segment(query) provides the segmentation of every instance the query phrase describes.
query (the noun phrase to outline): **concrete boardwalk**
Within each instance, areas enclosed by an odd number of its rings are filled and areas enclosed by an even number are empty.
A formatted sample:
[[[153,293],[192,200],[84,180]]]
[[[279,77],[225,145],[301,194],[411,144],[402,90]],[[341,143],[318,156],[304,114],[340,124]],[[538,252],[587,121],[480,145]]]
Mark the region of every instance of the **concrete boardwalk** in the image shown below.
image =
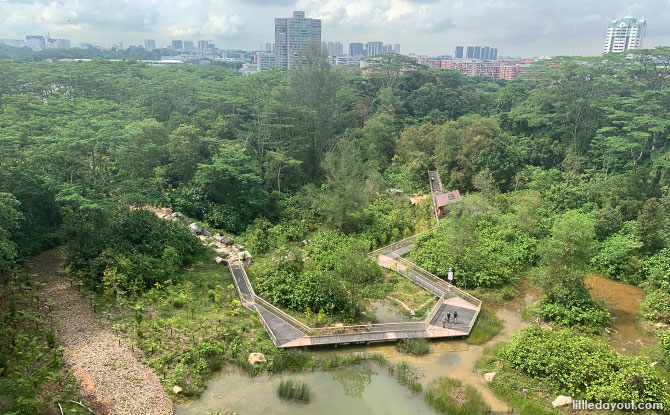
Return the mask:
[[[310,328],[256,295],[241,263],[228,263],[237,290],[244,306],[259,313],[260,318],[273,342],[278,347],[283,348],[385,341],[393,341],[405,338],[435,338],[460,337],[468,335],[480,311],[481,302],[463,291],[401,257],[412,249],[413,238],[409,238],[371,253],[380,266],[393,270],[404,276],[437,296],[439,300],[427,318],[422,321],[402,323],[371,324],[356,326]],[[452,317],[449,323],[443,325],[443,320],[448,312]],[[453,322],[453,314],[458,313],[458,318]]]
[[[341,326],[321,328],[311,328],[256,295],[241,262],[229,262],[229,267],[237,291],[244,306],[253,311],[257,311],[264,326],[275,346],[283,348],[370,342],[391,341],[407,338],[443,338],[468,336],[477,318],[481,308],[481,301],[476,298],[405,259],[404,256],[411,251],[416,235],[370,253],[380,266],[395,271],[440,298],[428,316],[422,321],[399,323],[371,324],[352,326]],[[435,194],[442,191],[441,181],[436,171],[428,171],[436,218],[438,218]],[[445,324],[445,317],[448,313],[452,315],[450,321]],[[458,316],[454,321],[454,313]]]

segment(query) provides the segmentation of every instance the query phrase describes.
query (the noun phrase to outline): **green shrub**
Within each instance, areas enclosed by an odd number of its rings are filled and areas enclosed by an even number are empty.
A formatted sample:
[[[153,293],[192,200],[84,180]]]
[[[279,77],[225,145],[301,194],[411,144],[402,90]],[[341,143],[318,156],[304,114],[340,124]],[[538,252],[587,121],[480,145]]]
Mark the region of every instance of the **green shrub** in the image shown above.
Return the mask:
[[[546,330],[536,326],[523,328],[503,350],[502,355],[507,364],[534,378],[544,380],[556,391],[594,401],[629,402],[660,402],[670,405],[670,396],[665,383],[649,364],[646,358],[624,356],[619,354],[601,338],[575,335],[572,331],[567,329],[554,331]]]
[[[427,388],[425,395],[426,399],[431,406],[440,412],[450,415],[469,415],[486,414],[490,412],[490,408],[485,402],[479,392],[469,385],[464,385],[458,380],[446,377],[441,377],[431,382]]]
[[[279,384],[277,390],[278,396],[283,399],[300,401],[303,402],[310,402],[310,386],[303,382],[295,382],[290,379],[282,379]]]
[[[413,338],[409,339],[402,339],[396,343],[396,348],[399,352],[416,356],[424,355],[429,353],[430,349],[430,343],[427,339],[423,338]]]

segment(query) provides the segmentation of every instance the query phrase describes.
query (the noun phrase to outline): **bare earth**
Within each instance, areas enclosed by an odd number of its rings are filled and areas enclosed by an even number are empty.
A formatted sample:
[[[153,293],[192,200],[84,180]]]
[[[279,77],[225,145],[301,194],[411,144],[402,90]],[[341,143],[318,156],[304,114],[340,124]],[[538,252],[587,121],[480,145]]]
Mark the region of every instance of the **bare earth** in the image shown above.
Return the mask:
[[[29,272],[37,274],[37,280],[46,284],[40,291],[53,303],[52,308],[54,315],[54,328],[65,350],[63,355],[65,363],[74,373],[81,385],[81,394],[91,403],[96,415],[171,415],[175,413],[175,407],[161,385],[155,373],[136,359],[129,349],[106,323],[91,308],[88,300],[82,298],[76,288],[71,288],[69,281],[57,272],[62,270],[63,260],[61,251],[57,249],[43,252],[29,264]]]

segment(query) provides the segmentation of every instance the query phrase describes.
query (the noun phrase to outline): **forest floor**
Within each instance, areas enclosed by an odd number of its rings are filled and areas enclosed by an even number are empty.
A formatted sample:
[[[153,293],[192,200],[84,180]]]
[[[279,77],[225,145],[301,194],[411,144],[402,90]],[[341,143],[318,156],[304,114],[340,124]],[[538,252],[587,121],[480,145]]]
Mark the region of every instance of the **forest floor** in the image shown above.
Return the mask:
[[[63,356],[66,365],[73,371],[81,386],[81,393],[89,402],[97,414],[119,415],[144,414],[150,415],[175,414],[175,408],[154,372],[138,361],[131,351],[105,322],[92,309],[89,302],[70,283],[63,274],[63,252],[57,248],[40,254],[27,265],[28,271],[36,275],[36,279],[44,284],[43,292],[48,299],[54,318],[54,327],[60,342],[65,348]]]

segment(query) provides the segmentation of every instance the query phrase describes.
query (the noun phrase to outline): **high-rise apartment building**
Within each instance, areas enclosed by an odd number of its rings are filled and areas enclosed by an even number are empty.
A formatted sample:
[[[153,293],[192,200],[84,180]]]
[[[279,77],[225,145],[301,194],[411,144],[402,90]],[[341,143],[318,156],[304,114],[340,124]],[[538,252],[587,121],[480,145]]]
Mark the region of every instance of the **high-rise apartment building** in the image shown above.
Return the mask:
[[[186,51],[194,51],[195,47],[194,48],[194,43],[193,41],[185,40],[183,42],[183,49]]]
[[[384,47],[383,42],[378,42],[374,41],[376,42],[368,42],[367,44],[366,51],[367,49],[366,55],[369,56],[379,55],[384,53],[383,50]]]
[[[468,46],[466,52],[466,58],[471,59],[475,58],[474,57],[474,49],[476,49],[472,46]]]
[[[44,36],[36,35],[26,35],[25,40],[25,46],[32,48],[34,50],[41,50],[46,48],[46,40]]]
[[[400,44],[394,44],[393,47],[393,53],[396,54],[400,54]]]
[[[496,48],[491,48],[490,53],[489,60],[494,61],[496,61],[498,58],[498,49]]]
[[[364,54],[364,48],[363,43],[350,43],[349,46],[349,56],[352,57],[359,56],[363,56]]]
[[[329,41],[330,42],[324,42],[323,46],[325,50],[327,50],[329,56],[340,56],[344,55],[343,51],[343,47],[342,43]]]
[[[156,43],[154,39],[148,39],[144,40],[144,49],[148,50],[149,51],[156,49]]]
[[[172,47],[177,50],[183,50],[183,41],[181,40],[172,40]]]
[[[608,26],[606,35],[606,39],[603,53],[618,52],[624,52],[630,49],[639,49],[643,47],[643,42],[647,26],[645,19],[637,19],[631,16],[627,16],[621,19],[611,21]]]
[[[461,59],[465,56],[463,54],[464,50],[464,47],[462,46],[456,46],[454,55],[455,59]]]
[[[302,49],[311,44],[315,44],[319,45],[321,42],[321,19],[305,18],[305,13],[302,11],[294,11],[292,18],[275,18],[275,60],[277,66],[290,69],[294,67],[295,61]]]
[[[474,46],[474,54],[473,58],[476,59],[481,59],[481,47],[479,46]]]
[[[486,46],[482,48],[481,55],[481,60],[491,60],[490,57],[491,48],[488,46]]]

